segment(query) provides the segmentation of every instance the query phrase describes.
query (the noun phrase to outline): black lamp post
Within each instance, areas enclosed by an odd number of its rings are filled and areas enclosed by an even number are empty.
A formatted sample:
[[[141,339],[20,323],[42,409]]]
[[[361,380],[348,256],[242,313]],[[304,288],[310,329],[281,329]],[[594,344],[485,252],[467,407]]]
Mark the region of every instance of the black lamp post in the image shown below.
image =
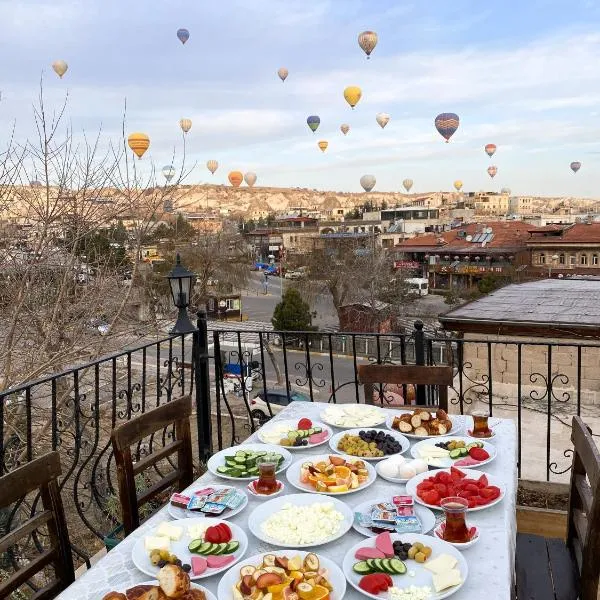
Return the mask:
[[[196,330],[187,313],[187,308],[189,305],[191,292],[193,288],[195,277],[194,273],[186,269],[181,263],[179,252],[176,257],[176,265],[166,277],[169,281],[173,301],[178,310],[178,319],[170,333],[190,333]]]

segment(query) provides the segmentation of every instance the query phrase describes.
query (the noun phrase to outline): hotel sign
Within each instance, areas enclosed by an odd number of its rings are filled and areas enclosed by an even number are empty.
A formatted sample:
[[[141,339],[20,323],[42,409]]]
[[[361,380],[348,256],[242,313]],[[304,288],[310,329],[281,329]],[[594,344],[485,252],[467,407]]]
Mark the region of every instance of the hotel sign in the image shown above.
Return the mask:
[[[416,261],[394,261],[394,269],[417,269],[421,268],[422,264]]]

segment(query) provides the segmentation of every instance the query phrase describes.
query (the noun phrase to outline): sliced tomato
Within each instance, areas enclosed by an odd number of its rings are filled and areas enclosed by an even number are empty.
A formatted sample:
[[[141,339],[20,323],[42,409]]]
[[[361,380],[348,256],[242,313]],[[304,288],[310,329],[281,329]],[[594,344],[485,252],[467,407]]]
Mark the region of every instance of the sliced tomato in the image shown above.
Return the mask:
[[[425,491],[433,489],[434,485],[431,481],[427,480],[424,480],[417,485],[417,491]]]
[[[488,480],[486,475],[484,473],[477,481],[477,485],[481,488],[487,487],[489,485]]]
[[[450,474],[451,473],[444,472],[440,472],[438,475],[439,482],[445,484],[451,483],[452,482],[452,478]]]
[[[462,489],[457,494],[458,497],[464,498],[468,498],[473,496],[476,495],[475,493],[470,490]]]
[[[448,495],[447,491],[447,487],[445,484],[441,483],[437,483],[434,485],[434,489],[439,493],[441,497],[445,497]]]
[[[478,498],[476,497],[470,497],[468,498],[467,499],[469,508],[474,508],[478,506]]]
[[[459,479],[462,479],[466,477],[466,474],[464,473],[459,469],[455,467],[451,466],[450,469],[450,473],[451,477],[455,477]]]
[[[464,485],[463,484],[463,489],[471,491],[476,495],[479,493],[480,488],[475,484],[469,484],[471,483]]]
[[[427,491],[420,495],[421,499],[427,504],[433,505],[437,505],[439,502],[441,497],[437,490],[431,490]]]

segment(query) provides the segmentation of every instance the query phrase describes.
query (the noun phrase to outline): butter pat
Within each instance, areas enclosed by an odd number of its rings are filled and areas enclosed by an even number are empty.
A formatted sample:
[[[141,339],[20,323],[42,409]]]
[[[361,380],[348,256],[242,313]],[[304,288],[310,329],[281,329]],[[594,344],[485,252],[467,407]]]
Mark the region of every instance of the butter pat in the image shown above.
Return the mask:
[[[438,557],[423,564],[424,568],[435,574],[442,574],[451,570],[456,566],[457,562],[456,558],[447,554],[443,554]]]
[[[169,537],[158,535],[160,536],[146,536],[144,542],[146,551],[150,552],[154,550],[170,550],[170,541]]]
[[[434,587],[437,594],[438,593],[450,587],[456,586],[461,584],[463,580],[458,569],[453,568],[449,570],[439,574],[434,574],[432,578]]]
[[[170,540],[177,541],[181,538],[183,531],[181,527],[174,526],[167,522],[162,522],[157,530],[158,536],[165,537],[169,538]]]

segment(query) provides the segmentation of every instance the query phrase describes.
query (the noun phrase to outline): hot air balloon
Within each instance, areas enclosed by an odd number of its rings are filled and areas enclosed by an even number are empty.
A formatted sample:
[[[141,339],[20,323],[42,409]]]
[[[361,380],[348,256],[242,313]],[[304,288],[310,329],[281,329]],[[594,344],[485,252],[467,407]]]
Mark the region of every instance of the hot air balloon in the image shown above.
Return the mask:
[[[54,71],[58,74],[61,79],[68,69],[68,64],[63,60],[57,60],[52,63],[52,67]]]
[[[570,167],[575,174],[581,167],[581,162],[575,161],[570,164]]]
[[[366,192],[370,192],[374,187],[376,183],[376,179],[374,175],[366,174],[368,175],[363,175],[360,179],[360,183],[363,188]]]
[[[174,176],[176,172],[176,170],[173,165],[164,165],[162,169],[162,173],[165,178],[169,183]]]
[[[362,91],[360,87],[356,86],[350,86],[345,88],[344,93],[344,98],[353,109],[360,100],[362,95]]]
[[[130,148],[138,157],[140,160],[150,146],[150,139],[145,133],[131,133],[128,138],[128,144]]]
[[[490,158],[495,153],[497,148],[495,144],[487,144],[485,147],[485,151],[488,155]]]
[[[460,180],[455,180],[453,184],[456,191],[460,191],[461,190],[463,186],[463,182]]]
[[[321,150],[324,153],[328,146],[328,142],[323,140],[318,142],[318,146]]]
[[[313,132],[314,134],[318,128],[320,123],[320,119],[319,116],[313,115],[312,115],[307,118],[307,123],[309,127]]]
[[[440,113],[435,120],[435,126],[437,130],[445,139],[447,144],[449,140],[459,127],[459,117],[454,113]]]
[[[282,81],[285,81],[288,76],[289,73],[287,68],[283,67],[279,68],[281,69],[278,69],[277,73],[279,77]]]
[[[244,175],[244,179],[247,185],[252,188],[254,185],[257,179],[257,175],[253,172],[248,172]]]
[[[382,129],[386,126],[390,119],[391,118],[389,114],[385,113],[378,113],[376,116],[376,120],[379,125],[380,125]]]
[[[188,30],[183,28],[177,30],[177,36],[183,45],[184,44],[189,40],[190,34]]]
[[[181,128],[184,133],[188,133],[192,126],[192,122],[190,119],[184,118],[182,119],[181,119],[179,123]]]
[[[490,177],[493,178],[494,178],[497,173],[498,170],[497,167],[492,165],[493,166],[488,167],[487,171]]]
[[[409,192],[413,186],[413,180],[411,179],[406,179],[403,181],[403,185],[406,191]]]
[[[236,188],[240,186],[243,180],[243,175],[241,172],[237,171],[233,171],[228,174],[228,178],[231,184]]]
[[[358,37],[358,43],[361,48],[366,54],[369,60],[371,54],[378,42],[378,37],[376,32],[370,31],[365,31],[360,33]]]
[[[207,168],[213,175],[218,168],[218,161],[214,160],[208,160],[206,164]]]
[[[340,127],[340,129],[344,135],[346,135],[350,129],[350,126],[347,124],[342,124]]]

